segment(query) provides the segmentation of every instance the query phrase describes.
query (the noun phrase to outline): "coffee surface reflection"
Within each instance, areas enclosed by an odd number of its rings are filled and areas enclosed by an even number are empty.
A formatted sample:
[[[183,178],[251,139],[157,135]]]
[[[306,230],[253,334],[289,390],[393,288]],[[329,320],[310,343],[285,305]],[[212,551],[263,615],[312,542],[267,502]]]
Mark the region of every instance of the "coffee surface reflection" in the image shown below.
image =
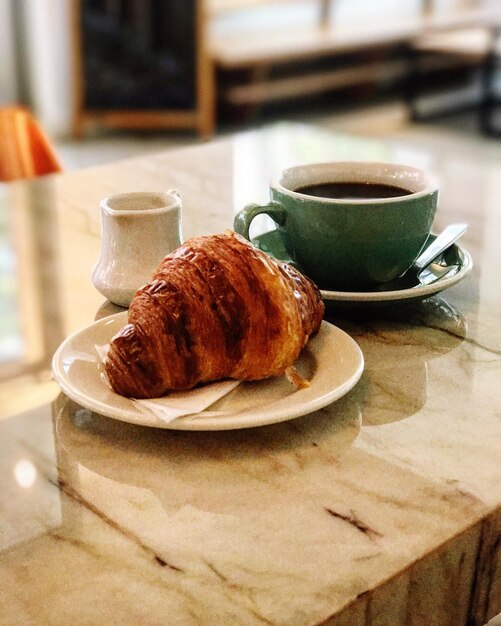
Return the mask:
[[[353,182],[327,182],[302,186],[293,190],[298,193],[321,198],[349,200],[377,199],[408,196],[414,192],[401,187],[386,184]]]

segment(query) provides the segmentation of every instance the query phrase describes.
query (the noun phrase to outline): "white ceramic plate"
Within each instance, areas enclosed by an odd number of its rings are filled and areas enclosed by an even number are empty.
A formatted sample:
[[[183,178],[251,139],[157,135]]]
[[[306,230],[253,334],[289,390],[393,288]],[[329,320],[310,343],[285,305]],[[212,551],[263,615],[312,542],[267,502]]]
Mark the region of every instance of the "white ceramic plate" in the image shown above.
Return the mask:
[[[310,387],[299,390],[292,386],[284,376],[256,382],[243,383],[205,411],[165,423],[152,414],[148,415],[139,410],[133,401],[112,392],[101,376],[102,366],[96,354],[94,346],[108,343],[111,338],[127,321],[127,311],[100,320],[68,337],[60,346],[53,358],[53,374],[65,394],[80,405],[100,414],[130,423],[153,427],[183,430],[222,430],[252,427],[280,422],[308,414],[324,407],[346,394],[359,381],[364,365],[362,352],[356,342],[342,330],[324,321],[318,334],[309,341],[296,363],[299,372],[310,380]]]
[[[428,284],[425,278],[422,283],[409,288],[388,290],[376,289],[365,292],[354,292],[327,290],[321,290],[322,297],[327,302],[341,303],[346,306],[376,305],[394,302],[403,302],[424,299],[451,287],[464,279],[473,267],[473,262],[469,253],[463,248],[455,244],[438,257],[431,266],[426,278],[431,279]],[[278,259],[288,261],[288,256],[278,231],[270,231],[252,239],[255,246]]]

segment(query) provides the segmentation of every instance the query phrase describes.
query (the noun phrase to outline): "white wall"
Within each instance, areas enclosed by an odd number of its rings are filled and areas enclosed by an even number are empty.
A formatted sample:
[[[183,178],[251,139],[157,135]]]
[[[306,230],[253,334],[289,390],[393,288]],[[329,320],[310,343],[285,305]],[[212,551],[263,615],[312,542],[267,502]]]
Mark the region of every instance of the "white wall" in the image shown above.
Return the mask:
[[[11,0],[0,0],[0,106],[12,104],[16,102],[17,96],[17,85],[15,63],[14,30],[11,10]]]
[[[71,0],[13,0],[19,2],[21,13],[22,47],[25,55],[27,72],[27,89],[31,106],[44,127],[51,136],[63,136],[71,130],[72,106],[71,51]]]

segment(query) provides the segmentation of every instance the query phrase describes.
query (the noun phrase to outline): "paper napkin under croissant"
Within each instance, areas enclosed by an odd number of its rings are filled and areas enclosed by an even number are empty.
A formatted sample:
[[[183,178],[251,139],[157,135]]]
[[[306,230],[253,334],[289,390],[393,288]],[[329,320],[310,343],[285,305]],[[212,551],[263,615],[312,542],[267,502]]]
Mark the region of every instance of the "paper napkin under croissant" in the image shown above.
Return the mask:
[[[233,380],[225,380],[208,384],[186,391],[172,392],[162,398],[144,399],[130,399],[142,413],[153,414],[165,423],[169,423],[177,418],[200,413],[229,393],[239,385],[241,381]],[[95,349],[100,361],[104,363],[110,344],[106,345],[95,345]]]

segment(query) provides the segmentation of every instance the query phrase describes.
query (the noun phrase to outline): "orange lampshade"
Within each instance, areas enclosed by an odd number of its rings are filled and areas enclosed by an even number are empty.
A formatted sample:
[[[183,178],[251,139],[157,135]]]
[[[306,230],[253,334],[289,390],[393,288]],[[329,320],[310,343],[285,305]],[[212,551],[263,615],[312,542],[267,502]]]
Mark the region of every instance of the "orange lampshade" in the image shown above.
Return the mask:
[[[25,109],[21,107],[0,108],[0,181],[5,182],[23,178],[30,178],[61,171],[61,166],[50,141],[34,117]]]

